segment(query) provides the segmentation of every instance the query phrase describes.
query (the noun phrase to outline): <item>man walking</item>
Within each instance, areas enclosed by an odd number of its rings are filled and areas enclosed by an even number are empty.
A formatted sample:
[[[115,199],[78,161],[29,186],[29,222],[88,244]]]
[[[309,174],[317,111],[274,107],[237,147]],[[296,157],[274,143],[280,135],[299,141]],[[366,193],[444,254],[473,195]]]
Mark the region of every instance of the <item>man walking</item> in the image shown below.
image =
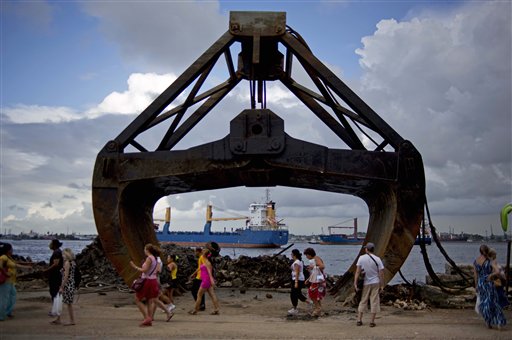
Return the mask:
[[[192,274],[189,278],[193,280],[192,283],[191,291],[194,299],[195,302],[197,298],[197,294],[202,282],[201,277],[201,273],[200,266],[205,262],[204,258],[202,254],[202,248],[198,247],[195,250],[196,257],[198,258],[197,268]],[[203,295],[201,299],[200,307],[199,311],[204,311],[205,309],[205,296]]]
[[[358,317],[357,326],[361,326],[363,313],[366,311],[368,300],[370,300],[371,312],[371,318],[370,327],[375,327],[375,321],[376,313],[380,311],[380,298],[379,293],[384,289],[384,266],[380,258],[374,254],[375,246],[372,242],[368,242],[365,247],[366,254],[360,256],[357,262],[357,267],[354,279],[354,286],[357,292],[358,290],[357,283],[360,275],[364,275],[364,280],[361,300],[358,307]]]
[[[57,239],[52,239],[49,245],[49,249],[53,250],[49,262],[49,267],[42,272],[48,275],[49,289],[52,301],[52,302],[59,292],[60,288],[62,284],[62,275],[61,271],[63,267],[64,263],[62,252],[60,247],[64,244]],[[51,310],[48,315],[53,317],[58,315],[54,315]]]

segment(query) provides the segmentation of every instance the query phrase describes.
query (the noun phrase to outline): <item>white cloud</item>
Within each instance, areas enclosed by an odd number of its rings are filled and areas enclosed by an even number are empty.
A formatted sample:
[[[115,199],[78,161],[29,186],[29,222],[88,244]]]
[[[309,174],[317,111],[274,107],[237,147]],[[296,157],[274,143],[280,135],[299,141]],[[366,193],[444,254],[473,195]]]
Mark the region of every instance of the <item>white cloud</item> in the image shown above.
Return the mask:
[[[34,123],[52,123],[75,120],[84,117],[74,110],[74,109],[66,107],[56,107],[33,105],[18,104],[17,106],[3,108],[3,113],[10,122],[19,124]]]
[[[104,113],[125,114],[137,114],[144,110],[151,102],[176,80],[176,76],[172,74],[161,74],[149,73],[145,74],[135,73],[130,75],[127,82],[128,86],[127,90],[123,92],[114,92],[108,95],[98,106],[87,111],[87,116],[94,118]]]
[[[2,149],[2,159],[3,171],[16,173],[21,175],[25,175],[29,172],[34,170],[48,163],[49,158],[35,153],[30,153],[19,151],[15,149]]]
[[[135,73],[130,75],[127,81],[128,89],[122,92],[115,91],[106,96],[100,104],[83,112],[78,112],[74,109],[67,107],[56,107],[20,104],[13,107],[9,107],[3,108],[3,119],[10,123],[20,124],[39,123],[57,123],[68,122],[88,118],[92,119],[104,114],[126,114],[131,115],[140,113],[159,95],[176,80],[175,74]]]
[[[6,223],[13,221],[17,220],[15,219],[17,218],[13,215],[9,215],[5,217],[4,217],[2,221]]]
[[[510,3],[496,2],[468,3],[450,15],[431,12],[407,21],[383,20],[378,23],[375,33],[362,39],[363,48],[357,50],[364,73],[360,90],[364,99],[403,137],[412,141],[422,154],[426,168],[428,197],[442,214],[458,212],[463,214],[492,213],[498,211],[503,203],[512,197],[511,170],[512,166],[511,135],[511,40]]]

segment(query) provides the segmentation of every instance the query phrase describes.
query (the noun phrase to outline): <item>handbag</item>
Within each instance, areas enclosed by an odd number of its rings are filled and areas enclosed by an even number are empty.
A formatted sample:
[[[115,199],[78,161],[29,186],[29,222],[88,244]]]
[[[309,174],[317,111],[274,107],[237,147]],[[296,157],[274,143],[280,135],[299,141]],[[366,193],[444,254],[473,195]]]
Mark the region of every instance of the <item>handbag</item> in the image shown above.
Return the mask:
[[[325,277],[324,275],[318,266],[314,266],[310,273],[308,280],[308,282],[313,283],[320,283],[325,281]]]
[[[131,287],[132,290],[136,291],[136,292],[141,290],[143,287],[145,282],[145,278],[144,278],[138,277],[140,278],[135,279],[132,284]]]

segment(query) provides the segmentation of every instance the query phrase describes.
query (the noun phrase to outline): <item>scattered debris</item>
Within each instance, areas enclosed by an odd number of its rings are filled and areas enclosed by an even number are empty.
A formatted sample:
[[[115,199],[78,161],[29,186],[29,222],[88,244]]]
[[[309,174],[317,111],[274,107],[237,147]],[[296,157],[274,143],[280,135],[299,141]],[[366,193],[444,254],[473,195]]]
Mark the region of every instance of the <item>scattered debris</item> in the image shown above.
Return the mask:
[[[227,256],[213,258],[214,272],[217,283],[220,287],[232,287],[239,290],[242,295],[249,289],[259,288],[266,289],[290,289],[290,259],[283,255],[250,257],[242,256],[234,260]],[[475,300],[475,293],[474,288],[456,289],[446,292],[435,286],[413,282],[410,286],[405,284],[393,285],[387,285],[381,297],[381,302],[386,305],[405,310],[423,310],[430,306],[440,308],[469,308],[474,306]],[[97,238],[76,256],[76,261],[82,272],[82,279],[81,290],[90,290],[100,292],[114,289],[130,291],[105,255],[100,240]],[[197,269],[197,259],[192,248],[181,247],[173,244],[166,244],[162,246],[163,253],[162,258],[166,259],[169,254],[177,255],[179,289],[177,294],[182,294],[190,289],[191,285],[189,277]],[[30,290],[47,289],[47,278],[43,275],[43,271],[48,265],[44,262],[39,262],[31,269],[20,269],[17,285],[18,290]],[[353,293],[344,300],[337,301],[343,306],[353,307],[358,305],[358,296]],[[332,287],[341,276],[327,276],[327,286]],[[17,256],[16,260],[22,262],[31,262],[30,258],[25,258]],[[446,272],[447,276],[453,275],[451,267],[447,265]],[[470,272],[471,266],[463,266],[465,271]],[[271,300],[272,294],[266,293],[265,297]],[[253,298],[258,300],[258,295]]]

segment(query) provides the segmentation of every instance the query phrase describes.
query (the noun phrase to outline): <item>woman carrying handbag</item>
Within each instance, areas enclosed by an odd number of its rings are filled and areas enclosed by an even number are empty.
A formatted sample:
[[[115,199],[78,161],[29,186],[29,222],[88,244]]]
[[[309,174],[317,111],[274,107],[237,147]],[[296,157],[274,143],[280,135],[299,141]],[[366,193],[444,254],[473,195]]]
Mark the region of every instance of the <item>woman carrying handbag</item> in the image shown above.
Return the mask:
[[[308,285],[308,295],[313,302],[313,311],[310,315],[314,317],[319,317],[321,314],[321,308],[322,310],[321,302],[326,294],[326,284],[324,271],[325,265],[322,259],[318,256],[316,254],[315,250],[311,248],[304,249],[304,253],[310,262],[308,267],[310,273],[309,277],[306,281],[306,285]]]
[[[52,312],[57,315],[57,319],[49,323],[56,325],[61,325],[61,314],[62,304],[66,304],[69,317],[69,322],[63,325],[70,326],[75,325],[75,321],[73,307],[74,298],[76,289],[75,280],[75,275],[76,267],[75,256],[70,248],[65,248],[62,252],[64,263],[62,270],[62,279],[58,294],[54,300],[55,303],[59,300],[60,306],[54,311],[52,308]]]
[[[135,301],[139,309],[143,316],[143,322],[139,325],[142,327],[152,325],[152,316],[156,307],[155,300],[159,295],[159,286],[157,278],[157,270],[158,263],[156,257],[160,255],[159,249],[150,243],[145,245],[144,251],[146,258],[141,267],[136,266],[133,261],[130,261],[130,265],[135,269],[141,273],[141,277],[144,281],[141,288],[135,292]],[[143,300],[147,300],[147,305],[144,305]]]

